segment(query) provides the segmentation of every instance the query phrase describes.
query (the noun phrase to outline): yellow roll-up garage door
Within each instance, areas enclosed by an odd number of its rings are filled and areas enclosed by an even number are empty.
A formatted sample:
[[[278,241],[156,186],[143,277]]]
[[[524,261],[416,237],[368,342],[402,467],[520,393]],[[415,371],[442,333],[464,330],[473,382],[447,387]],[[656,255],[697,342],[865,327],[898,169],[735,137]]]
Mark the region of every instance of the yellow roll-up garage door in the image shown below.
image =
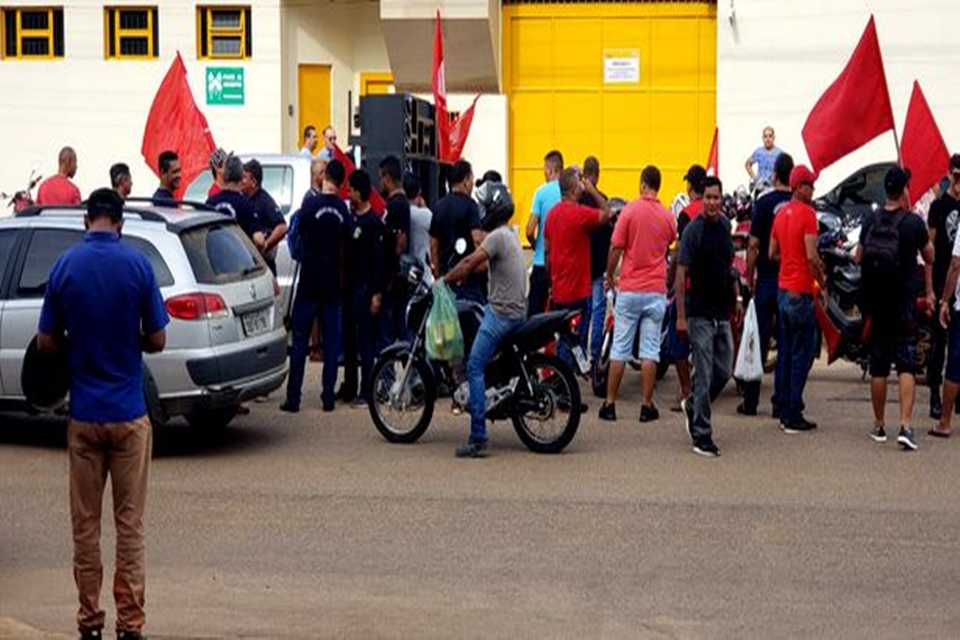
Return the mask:
[[[514,223],[525,225],[536,187],[543,182],[542,158],[550,149],[560,149],[567,164],[581,164],[587,155],[597,155],[601,165],[601,189],[608,195],[632,199],[638,195],[640,170],[647,164],[656,164],[664,174],[660,199],[667,205],[684,186],[682,177],[691,163],[706,163],[716,123],[716,5],[711,2],[658,2],[577,3],[565,4],[520,2],[503,6],[503,74],[509,105],[510,183],[518,205]]]

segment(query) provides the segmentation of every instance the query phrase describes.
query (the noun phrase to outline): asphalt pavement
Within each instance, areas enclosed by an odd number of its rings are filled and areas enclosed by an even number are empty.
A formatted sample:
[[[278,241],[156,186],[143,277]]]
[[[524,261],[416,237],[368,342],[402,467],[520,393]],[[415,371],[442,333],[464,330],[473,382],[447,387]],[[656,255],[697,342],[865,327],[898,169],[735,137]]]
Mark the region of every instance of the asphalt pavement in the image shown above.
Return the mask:
[[[850,366],[816,367],[807,392],[808,415],[821,423],[816,433],[785,436],[769,416],[769,387],[764,388],[766,416],[736,417],[732,388],[717,403],[714,434],[723,456],[713,461],[692,454],[680,415],[668,411],[676,389],[672,371],[657,392],[661,421],[638,423],[638,375],[628,374],[616,424],[599,422],[594,398],[572,445],[560,456],[527,453],[508,423],[492,426],[492,456],[483,460],[455,460],[452,450],[467,436],[468,418],[451,416],[444,400],[423,440],[413,445],[390,445],[379,436],[366,413],[341,406],[332,414],[320,413],[316,365],[311,365],[303,411],[295,416],[279,413],[277,393],[218,436],[205,436],[179,422],[156,432],[147,513],[147,629],[150,638],[960,638],[960,499],[960,442],[935,440],[925,435],[930,419],[917,420],[919,451],[906,454],[893,442],[873,444],[867,385]],[[73,586],[64,423],[54,420],[0,415],[0,638],[72,638],[77,597]],[[103,600],[111,627],[113,526],[105,519],[103,549],[107,567]],[[920,390],[916,415],[926,415],[926,390]]]

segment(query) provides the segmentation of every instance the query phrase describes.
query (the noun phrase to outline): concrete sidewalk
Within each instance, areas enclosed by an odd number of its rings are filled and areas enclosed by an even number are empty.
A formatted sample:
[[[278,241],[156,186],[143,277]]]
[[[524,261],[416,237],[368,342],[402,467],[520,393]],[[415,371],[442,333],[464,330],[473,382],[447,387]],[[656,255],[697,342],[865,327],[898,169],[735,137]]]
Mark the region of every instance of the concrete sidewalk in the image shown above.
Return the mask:
[[[11,618],[0,617],[0,640],[65,640],[73,637],[63,634],[46,632],[29,626]]]

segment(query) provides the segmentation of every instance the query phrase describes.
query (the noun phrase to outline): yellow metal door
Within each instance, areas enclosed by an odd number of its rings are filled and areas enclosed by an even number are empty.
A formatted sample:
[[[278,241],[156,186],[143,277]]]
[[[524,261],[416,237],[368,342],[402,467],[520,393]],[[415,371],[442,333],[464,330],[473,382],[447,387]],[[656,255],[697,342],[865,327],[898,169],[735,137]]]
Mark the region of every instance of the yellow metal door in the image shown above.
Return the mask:
[[[600,4],[512,4],[503,6],[504,84],[509,103],[509,143],[510,181],[518,207],[514,222],[524,226],[536,187],[543,182],[543,156],[554,147],[563,153],[566,164],[581,164],[586,156],[595,155],[601,163],[601,188],[607,195],[633,199],[639,194],[639,173],[646,164],[656,164],[664,174],[660,198],[667,205],[684,186],[682,177],[691,163],[706,163],[716,122],[716,6],[708,3],[650,3]]]
[[[298,71],[299,131],[301,136],[305,126],[311,125],[316,126],[318,137],[327,125],[331,123],[331,65],[299,64]],[[322,142],[318,148],[322,148]]]

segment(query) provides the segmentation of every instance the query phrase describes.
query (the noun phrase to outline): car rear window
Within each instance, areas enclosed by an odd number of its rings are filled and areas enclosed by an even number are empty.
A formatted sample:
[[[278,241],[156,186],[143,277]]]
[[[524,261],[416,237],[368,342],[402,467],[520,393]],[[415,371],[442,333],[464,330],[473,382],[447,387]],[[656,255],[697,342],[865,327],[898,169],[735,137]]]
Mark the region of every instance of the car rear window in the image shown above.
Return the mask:
[[[239,281],[260,275],[267,267],[252,243],[236,223],[217,223],[188,230],[181,234],[181,239],[198,284],[219,284]]]

